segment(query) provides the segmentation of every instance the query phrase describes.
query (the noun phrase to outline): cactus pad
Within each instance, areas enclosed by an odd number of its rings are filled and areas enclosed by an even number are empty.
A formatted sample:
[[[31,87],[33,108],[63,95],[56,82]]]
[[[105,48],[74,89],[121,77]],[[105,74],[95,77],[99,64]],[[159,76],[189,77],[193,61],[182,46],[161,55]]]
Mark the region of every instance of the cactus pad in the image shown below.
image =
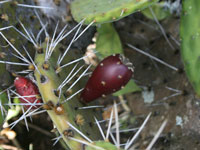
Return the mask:
[[[145,8],[158,1],[159,0],[100,0],[76,0],[71,3],[71,8],[72,14],[75,20],[79,22],[84,19],[86,19],[84,24],[88,24],[92,22],[93,21],[95,21],[95,23],[100,24],[107,22],[111,22],[117,20],[126,16],[130,14]]]
[[[84,106],[79,100],[79,96],[75,96],[68,101],[64,102],[64,101],[80,89],[78,84],[74,86],[68,97],[63,93],[66,93],[67,87],[62,89],[60,96],[56,95],[55,91],[69,73],[73,66],[66,67],[66,69],[62,69],[58,76],[56,73],[55,68],[57,68],[58,51],[55,51],[51,57],[48,62],[45,62],[45,55],[37,53],[35,59],[35,63],[37,64],[39,72],[35,70],[35,75],[40,92],[44,103],[48,113],[60,134],[62,135],[65,142],[70,147],[75,150],[81,149],[81,144],[68,139],[68,137],[74,137],[77,139],[84,139],[81,135],[74,130],[70,125],[72,125],[92,140],[97,140],[101,139],[101,136],[97,126],[94,122],[95,122],[94,117],[98,117],[98,111],[94,111],[91,109],[78,109]],[[67,61],[72,61],[73,57],[73,54],[69,54],[69,57]],[[45,49],[45,43],[43,49]],[[74,79],[72,83],[75,81]],[[69,89],[69,84],[68,87]]]
[[[181,44],[182,58],[184,62],[185,68],[185,70],[190,81],[198,95],[200,95],[200,42],[199,44],[200,38],[200,19],[198,15],[200,12],[199,5],[200,7],[200,1],[194,0],[184,0],[182,5],[183,5],[181,20],[180,32],[181,40]]]

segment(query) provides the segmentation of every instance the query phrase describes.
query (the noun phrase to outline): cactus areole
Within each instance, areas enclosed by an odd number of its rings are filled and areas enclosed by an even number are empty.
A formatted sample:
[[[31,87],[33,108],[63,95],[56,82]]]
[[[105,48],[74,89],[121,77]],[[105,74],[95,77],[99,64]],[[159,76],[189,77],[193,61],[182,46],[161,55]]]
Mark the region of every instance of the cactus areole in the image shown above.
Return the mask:
[[[28,109],[28,108],[33,107],[30,109],[35,109],[39,107],[39,106],[41,106],[36,104],[41,103],[41,100],[38,88],[30,79],[23,77],[17,77],[14,82],[14,84],[16,88],[17,94],[18,92],[19,96],[22,96],[19,99],[21,103],[28,104],[23,106]],[[29,104],[31,105],[28,105]]]
[[[103,97],[119,90],[125,86],[131,78],[133,74],[133,67],[132,63],[128,62],[130,61],[122,55],[120,54],[116,54],[107,57],[98,64],[98,65],[93,72],[81,94],[81,101],[82,101],[86,103],[90,102],[100,97]]]

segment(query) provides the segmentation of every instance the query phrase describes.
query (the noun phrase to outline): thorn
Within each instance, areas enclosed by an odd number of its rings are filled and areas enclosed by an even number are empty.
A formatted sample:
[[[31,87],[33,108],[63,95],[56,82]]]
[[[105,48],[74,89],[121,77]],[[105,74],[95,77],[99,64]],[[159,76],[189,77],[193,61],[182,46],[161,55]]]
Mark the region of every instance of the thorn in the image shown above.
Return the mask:
[[[32,5],[22,4],[17,4],[17,6],[28,8],[32,8],[41,9],[55,9],[53,7],[49,7],[41,6]]]
[[[120,137],[119,128],[119,124],[118,111],[117,106],[115,101],[114,104],[114,109],[115,119],[116,133],[116,137],[117,145],[116,145],[119,150],[120,147]]]
[[[139,129],[129,142],[126,144],[125,149],[126,150],[132,145],[136,138],[137,138],[144,127],[149,119],[151,115],[151,113],[148,114],[148,115],[141,126],[140,127]]]
[[[112,123],[113,117],[113,108],[110,115],[110,117],[108,127],[106,136],[106,140],[108,140],[109,136]]]
[[[151,7],[150,5],[149,10],[150,10],[153,17],[155,21],[159,27],[163,35],[170,47],[174,50],[175,50],[175,49],[169,40],[166,34],[164,29],[161,25],[156,17],[155,13],[154,12]]]
[[[151,150],[151,149],[157,140],[164,129],[166,125],[168,120],[166,119],[162,124],[154,137],[146,149],[147,150]]]
[[[74,39],[75,39],[83,24],[83,22],[82,22],[78,24],[80,24],[80,25],[75,34],[67,48],[62,56],[57,62],[58,66],[59,66],[62,61],[67,53],[71,46],[74,41]]]
[[[93,141],[91,140],[80,131],[70,123],[68,121],[67,124],[78,133],[84,138],[91,143],[93,143]]]
[[[88,70],[92,65],[91,63],[85,70],[78,78],[77,80],[73,82],[73,84],[66,90],[69,91],[72,87],[73,89],[73,87],[82,77]]]
[[[105,142],[106,138],[102,129],[97,119],[96,118],[95,116],[94,118],[95,120],[101,134]]]
[[[141,53],[146,56],[147,56],[156,61],[172,69],[176,71],[178,71],[178,68],[175,67],[157,58],[156,57],[149,54],[141,50],[130,44],[127,44],[129,47],[135,50],[140,53]]]

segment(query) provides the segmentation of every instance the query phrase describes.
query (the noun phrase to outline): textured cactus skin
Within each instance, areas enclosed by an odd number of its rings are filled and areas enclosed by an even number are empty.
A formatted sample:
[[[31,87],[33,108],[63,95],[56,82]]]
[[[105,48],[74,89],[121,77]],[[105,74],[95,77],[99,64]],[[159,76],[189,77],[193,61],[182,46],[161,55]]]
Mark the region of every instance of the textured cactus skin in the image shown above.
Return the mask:
[[[199,16],[200,12],[199,5],[200,7],[200,1],[194,0],[183,0],[182,5],[181,25],[180,26],[181,45],[182,57],[185,66],[185,70],[189,79],[195,90],[198,95],[200,95],[200,41],[200,20]]]
[[[87,24],[92,23],[90,22],[95,21],[96,24],[99,24],[107,22],[112,22],[119,19],[124,17],[132,13],[140,10],[145,8],[158,1],[159,0],[100,0],[102,1],[96,0],[76,0],[71,3],[71,8],[72,14],[74,18],[77,22],[80,22],[82,19],[86,19],[84,23]]]
[[[68,146],[74,150],[78,150],[81,149],[81,144],[67,139],[68,138],[62,134],[66,130],[71,129],[67,123],[68,122],[70,123],[77,128],[88,137],[92,140],[100,140],[101,136],[98,128],[96,124],[93,124],[95,122],[94,117],[95,116],[99,119],[97,111],[93,111],[92,109],[80,110],[75,108],[79,107],[83,107],[84,105],[78,101],[79,97],[75,96],[74,98],[63,104],[64,110],[64,112],[60,115],[57,114],[54,109],[50,110],[48,110],[48,113],[60,134],[63,135],[63,138],[65,142]],[[56,61],[58,56],[56,51],[51,57],[49,61],[50,66],[49,70],[45,70],[42,66],[44,62],[44,54],[36,54],[35,61],[41,74],[47,78],[47,80],[45,83],[41,83],[40,78],[40,74],[36,71],[35,70],[35,75],[39,89],[40,92],[44,103],[46,103],[50,101],[54,103],[55,107],[58,102],[58,97],[55,95],[53,90],[57,88],[59,85],[64,79],[66,77],[73,66],[73,65],[68,67],[64,71],[64,69],[59,73],[60,77],[56,74],[54,69],[56,66]],[[77,123],[76,122],[76,121],[77,115],[82,116],[84,120],[82,125]],[[74,131],[74,137],[78,139],[83,139],[79,134]],[[72,94],[80,89],[78,85],[73,88]],[[67,99],[62,94],[60,100],[61,103],[64,99]],[[69,53],[70,58],[71,60],[73,55]],[[89,125],[92,123],[93,125]],[[62,91],[66,90],[63,89]]]
[[[32,31],[34,34],[36,30],[38,31],[40,27],[40,23],[39,25],[37,19],[30,19],[32,18],[36,18],[33,9],[23,8],[24,7],[19,7],[15,4],[19,3],[23,4],[26,2],[23,0],[19,0],[17,1],[12,1],[1,4],[0,5],[0,28],[4,28],[7,27],[12,26],[24,33],[22,28],[19,23],[19,20],[23,23],[25,27],[29,29],[34,29],[30,31]],[[12,28],[8,28],[10,29],[2,30],[0,31],[14,46],[17,49],[23,54],[26,55],[21,46],[26,45],[27,48],[32,57],[33,56],[34,50],[31,44],[26,41],[28,40],[23,37],[16,31]],[[12,82],[11,77],[8,71],[8,67],[10,72],[12,72],[19,71],[24,69],[24,67],[16,65],[8,65],[0,63],[0,78],[2,79],[0,82],[0,87],[8,87]],[[19,62],[21,61],[17,58],[11,55],[11,52],[15,54],[16,54],[10,46],[2,47],[8,44],[2,36],[0,36],[0,42],[2,46],[0,46],[0,58],[1,61]],[[2,57],[1,58],[2,55],[1,54],[6,54]]]

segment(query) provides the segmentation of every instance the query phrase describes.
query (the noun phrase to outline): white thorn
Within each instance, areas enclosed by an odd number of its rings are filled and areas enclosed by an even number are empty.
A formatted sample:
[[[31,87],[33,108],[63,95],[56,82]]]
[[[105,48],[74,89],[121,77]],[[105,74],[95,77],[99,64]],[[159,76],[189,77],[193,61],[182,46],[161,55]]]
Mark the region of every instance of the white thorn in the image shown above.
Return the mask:
[[[147,150],[151,150],[151,149],[157,140],[164,129],[167,123],[167,118],[162,124],[154,137],[146,149]]]
[[[177,71],[179,70],[175,67],[157,58],[156,57],[149,54],[141,50],[130,44],[127,44],[129,47],[137,51],[138,52],[142,53],[143,55],[147,56],[156,61],[172,69],[176,71]]]
[[[126,144],[125,149],[126,150],[130,147],[138,136],[145,126],[151,115],[151,113],[148,114],[148,115],[141,126],[140,127],[139,129],[129,142]]]

